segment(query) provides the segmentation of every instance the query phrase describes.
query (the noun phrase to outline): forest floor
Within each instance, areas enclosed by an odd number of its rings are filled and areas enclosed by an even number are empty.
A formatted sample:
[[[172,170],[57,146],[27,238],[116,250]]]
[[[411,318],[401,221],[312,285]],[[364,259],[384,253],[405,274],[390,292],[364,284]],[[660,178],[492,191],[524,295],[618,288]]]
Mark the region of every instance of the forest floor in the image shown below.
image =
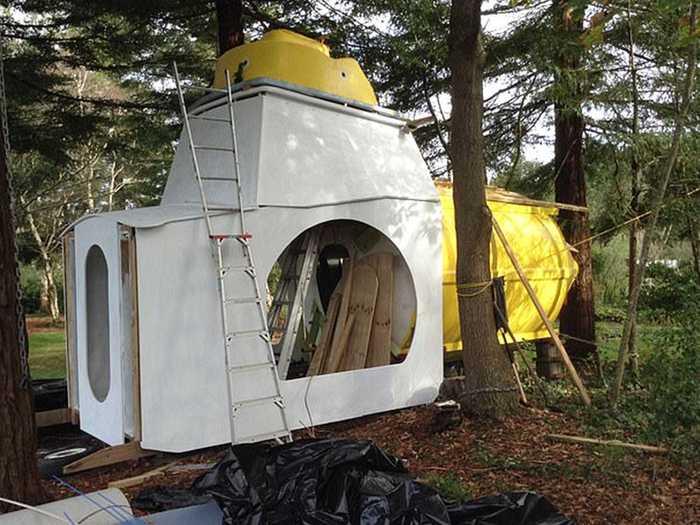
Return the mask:
[[[700,470],[697,465],[674,456],[655,456],[620,448],[568,444],[550,440],[546,435],[552,433],[633,440],[632,436],[623,434],[607,435],[590,422],[599,413],[583,411],[575,397],[569,395],[565,383],[555,387],[565,392],[556,404],[557,411],[523,407],[516,416],[497,421],[464,419],[456,428],[435,433],[432,407],[418,407],[317,428],[314,437],[336,436],[371,440],[389,452],[405,460],[409,471],[418,478],[432,485],[446,497],[467,499],[505,491],[528,490],[542,493],[577,524],[659,524],[700,523]],[[214,463],[223,453],[222,446],[190,454],[157,456],[65,477],[81,490],[98,490],[106,487],[109,482],[135,476],[174,461],[184,464]],[[63,350],[62,330],[39,319],[29,318],[31,371],[35,377],[61,377]],[[186,488],[202,471],[185,471],[152,478],[142,484],[123,490],[131,500],[143,489],[157,485]],[[614,352],[619,335],[619,323],[607,322],[598,324],[602,355]],[[45,485],[50,500],[71,496],[70,492],[53,481],[46,480]],[[537,393],[529,382],[528,395],[538,406]],[[296,438],[308,437],[307,433],[297,433]]]
[[[432,421],[433,413],[431,407],[419,407],[355,420],[316,429],[316,437],[332,436],[371,440],[389,452],[405,460],[408,468],[415,476],[438,489],[444,496],[467,499],[506,491],[527,490],[541,493],[578,524],[688,524],[700,522],[700,473],[694,465],[680,465],[671,459],[618,448],[594,447],[555,442],[545,437],[550,433],[581,435],[578,423],[573,416],[526,407],[515,416],[498,421],[465,419],[455,428],[435,434]],[[183,464],[214,462],[223,454],[223,448],[216,448],[187,455],[149,458],[66,477],[68,481],[82,490],[104,489],[108,482],[134,476],[175,460]],[[201,473],[190,471],[153,478],[142,485],[124,489],[131,500],[144,488],[153,486],[186,487]],[[69,492],[52,481],[46,481],[46,489],[52,499],[70,496]],[[307,437],[306,433],[298,433],[296,438]]]

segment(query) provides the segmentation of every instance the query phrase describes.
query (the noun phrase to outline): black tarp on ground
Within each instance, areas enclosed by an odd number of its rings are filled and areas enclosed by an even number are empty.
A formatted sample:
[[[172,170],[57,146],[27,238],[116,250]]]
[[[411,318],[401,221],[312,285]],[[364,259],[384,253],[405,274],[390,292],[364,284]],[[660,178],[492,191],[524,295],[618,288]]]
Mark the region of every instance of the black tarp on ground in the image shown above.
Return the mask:
[[[314,525],[356,524],[368,525],[573,525],[572,521],[563,516],[544,497],[528,492],[518,492],[486,497],[461,504],[446,502],[431,488],[412,479],[398,459],[389,455],[370,442],[339,439],[297,441],[291,444],[273,447],[258,444],[236,446],[214,467],[195,481],[193,488],[194,494],[211,496],[220,505],[226,524],[265,525],[289,524]]]

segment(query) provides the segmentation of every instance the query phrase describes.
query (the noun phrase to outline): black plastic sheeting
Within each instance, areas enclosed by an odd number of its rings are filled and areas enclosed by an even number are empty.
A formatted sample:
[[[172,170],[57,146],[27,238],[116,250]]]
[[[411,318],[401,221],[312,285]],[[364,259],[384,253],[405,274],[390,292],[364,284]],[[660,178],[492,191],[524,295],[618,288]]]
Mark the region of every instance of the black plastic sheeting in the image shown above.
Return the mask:
[[[198,503],[208,496],[213,498],[222,510],[225,524],[265,525],[288,524],[311,525],[533,525],[569,525],[573,524],[542,496],[528,492],[517,492],[485,497],[459,504],[443,500],[435,490],[412,479],[400,461],[369,442],[340,439],[298,441],[291,444],[273,447],[258,444],[234,446],[211,470],[196,479],[190,493],[178,493],[171,505],[176,506]]]

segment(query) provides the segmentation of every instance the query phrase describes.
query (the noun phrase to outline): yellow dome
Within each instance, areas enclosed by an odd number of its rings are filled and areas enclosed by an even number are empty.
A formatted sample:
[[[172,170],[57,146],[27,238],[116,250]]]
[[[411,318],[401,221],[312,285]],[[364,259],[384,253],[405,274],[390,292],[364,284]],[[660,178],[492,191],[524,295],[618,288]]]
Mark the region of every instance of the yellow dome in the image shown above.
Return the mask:
[[[341,97],[372,105],[377,105],[376,95],[370,83],[357,62],[351,58],[331,58],[328,46],[323,43],[287,30],[280,29],[265,33],[260,40],[233,48],[222,55],[217,61],[215,74],[214,87],[225,88],[225,70],[228,69],[233,83],[261,78],[267,78],[299,85]]]

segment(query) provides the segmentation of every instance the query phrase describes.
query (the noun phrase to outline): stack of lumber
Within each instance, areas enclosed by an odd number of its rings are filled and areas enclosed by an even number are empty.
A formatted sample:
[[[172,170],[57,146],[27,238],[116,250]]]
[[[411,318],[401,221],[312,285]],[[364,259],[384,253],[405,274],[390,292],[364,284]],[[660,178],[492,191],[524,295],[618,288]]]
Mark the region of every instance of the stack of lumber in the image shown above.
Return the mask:
[[[342,278],[331,296],[322,328],[319,341],[307,373],[308,376],[346,371],[386,365],[390,364],[393,290],[393,255],[389,253],[380,253],[370,255],[356,261],[349,259],[344,265]]]

